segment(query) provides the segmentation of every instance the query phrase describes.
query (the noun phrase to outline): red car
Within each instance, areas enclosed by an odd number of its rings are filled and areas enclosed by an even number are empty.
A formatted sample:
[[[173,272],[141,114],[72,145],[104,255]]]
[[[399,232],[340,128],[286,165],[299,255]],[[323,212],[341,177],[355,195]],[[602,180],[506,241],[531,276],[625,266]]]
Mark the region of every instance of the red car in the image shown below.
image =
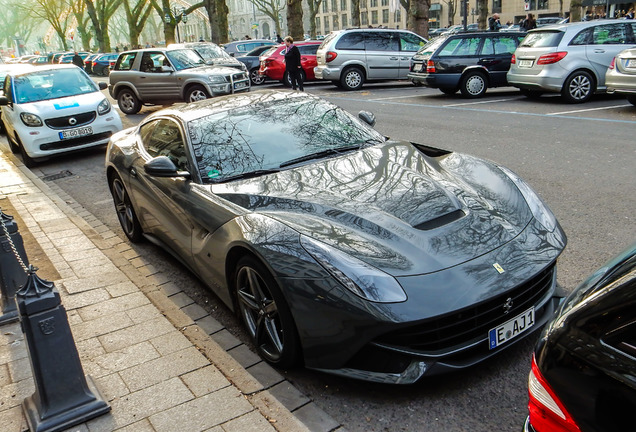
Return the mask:
[[[270,79],[280,81],[289,88],[291,84],[289,77],[285,72],[284,54],[287,46],[283,44],[271,48],[263,53],[260,57],[260,65],[259,74],[266,76]],[[321,43],[320,41],[304,41],[295,43],[299,50],[301,55],[301,63],[302,67],[303,81],[308,81],[315,80],[314,69],[317,65],[316,53]]]

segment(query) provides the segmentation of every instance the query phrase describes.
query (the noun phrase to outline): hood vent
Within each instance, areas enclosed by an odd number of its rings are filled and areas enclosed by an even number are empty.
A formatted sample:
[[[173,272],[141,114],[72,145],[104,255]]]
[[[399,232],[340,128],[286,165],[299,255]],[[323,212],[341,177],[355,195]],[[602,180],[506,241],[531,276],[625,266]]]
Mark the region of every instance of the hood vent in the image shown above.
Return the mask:
[[[464,211],[460,209],[451,212],[414,226],[414,228],[425,231],[435,229],[460,219],[466,215]]]

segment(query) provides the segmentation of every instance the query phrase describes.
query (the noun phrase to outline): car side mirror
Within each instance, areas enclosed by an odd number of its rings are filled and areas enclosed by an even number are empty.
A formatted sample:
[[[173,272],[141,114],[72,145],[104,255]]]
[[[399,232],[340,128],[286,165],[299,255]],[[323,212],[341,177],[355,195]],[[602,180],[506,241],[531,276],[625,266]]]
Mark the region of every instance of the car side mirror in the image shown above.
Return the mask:
[[[7,97],[5,96],[0,96],[0,106],[5,106],[9,105],[9,101]]]
[[[206,61],[205,59],[205,64],[208,65],[214,65],[214,60],[212,59],[207,59]]]
[[[233,57],[235,57],[235,53],[234,52],[230,52],[229,55]]]
[[[163,65],[161,68],[161,72],[173,72],[174,70],[171,66]]]
[[[172,160],[166,156],[159,156],[152,159],[144,164],[144,171],[149,175],[156,177],[181,177],[190,178],[190,173],[186,171],[178,171],[176,166]]]
[[[361,111],[358,113],[358,117],[363,121],[373,127],[375,125],[376,121],[374,114],[370,112],[366,111]]]
[[[98,86],[100,90],[104,90],[108,88],[108,84],[107,84],[104,82],[100,82],[99,81]]]

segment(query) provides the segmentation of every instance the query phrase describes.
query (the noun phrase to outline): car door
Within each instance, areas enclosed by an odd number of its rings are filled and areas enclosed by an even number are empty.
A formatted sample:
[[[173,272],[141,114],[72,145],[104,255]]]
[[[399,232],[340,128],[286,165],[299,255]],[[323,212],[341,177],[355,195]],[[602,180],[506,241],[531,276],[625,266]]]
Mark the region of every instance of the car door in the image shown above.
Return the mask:
[[[511,64],[512,55],[516,49],[518,42],[517,37],[509,35],[502,34],[500,35],[489,35],[484,37],[484,41],[480,51],[480,58],[479,63],[484,66],[489,70],[490,78],[490,86],[495,87],[507,84],[506,76]]]
[[[307,80],[311,80],[315,79],[313,70],[317,65],[317,61],[316,54],[319,44],[313,44],[309,45],[302,45],[298,46],[301,57],[301,65],[304,72]]]
[[[398,36],[392,32],[373,31],[365,33],[365,52],[368,71],[367,78],[371,80],[376,79],[397,79],[399,75],[400,63],[400,53]]]
[[[132,163],[130,169],[130,192],[135,204],[135,209],[144,231],[158,238],[185,260],[191,264],[191,242],[192,226],[189,215],[191,188],[191,179],[182,176],[170,177],[158,177],[147,174],[143,166],[154,157],[166,156],[172,160],[180,171],[190,171],[190,164],[185,147],[184,134],[178,123],[172,119],[159,118],[141,126],[138,141],[138,156]]]
[[[142,53],[139,69],[139,76],[137,82],[137,89],[142,100],[147,101],[158,101],[177,100],[181,98],[180,89],[177,76],[175,72],[176,70],[167,57],[166,54],[160,51],[147,51]],[[171,71],[164,71],[162,66],[169,66],[174,69]]]
[[[8,99],[8,104],[2,107],[2,115],[1,117],[6,129],[6,133],[7,137],[11,137],[15,136],[14,128],[13,125],[16,120],[16,114],[15,110],[13,106],[15,96],[13,90],[13,78],[8,75],[5,78],[3,89],[4,96]]]
[[[398,32],[400,47],[399,69],[398,76],[399,79],[406,79],[410,69],[411,59],[420,48],[426,43],[425,40],[414,34],[405,32]]]
[[[635,46],[632,32],[627,23],[614,23],[612,24],[600,24],[593,27],[590,44],[586,48],[586,54],[588,59],[593,67],[597,77],[597,88],[605,88],[605,74],[613,58],[621,51],[627,48]]]

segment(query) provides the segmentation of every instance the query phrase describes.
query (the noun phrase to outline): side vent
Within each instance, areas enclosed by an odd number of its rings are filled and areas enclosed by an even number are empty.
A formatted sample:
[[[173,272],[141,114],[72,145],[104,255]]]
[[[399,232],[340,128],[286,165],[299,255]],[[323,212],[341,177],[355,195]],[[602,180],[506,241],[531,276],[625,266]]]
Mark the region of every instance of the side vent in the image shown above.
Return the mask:
[[[415,226],[414,228],[421,230],[432,230],[451,223],[455,221],[460,219],[465,216],[465,212],[461,208],[446,214],[422,223]]]

